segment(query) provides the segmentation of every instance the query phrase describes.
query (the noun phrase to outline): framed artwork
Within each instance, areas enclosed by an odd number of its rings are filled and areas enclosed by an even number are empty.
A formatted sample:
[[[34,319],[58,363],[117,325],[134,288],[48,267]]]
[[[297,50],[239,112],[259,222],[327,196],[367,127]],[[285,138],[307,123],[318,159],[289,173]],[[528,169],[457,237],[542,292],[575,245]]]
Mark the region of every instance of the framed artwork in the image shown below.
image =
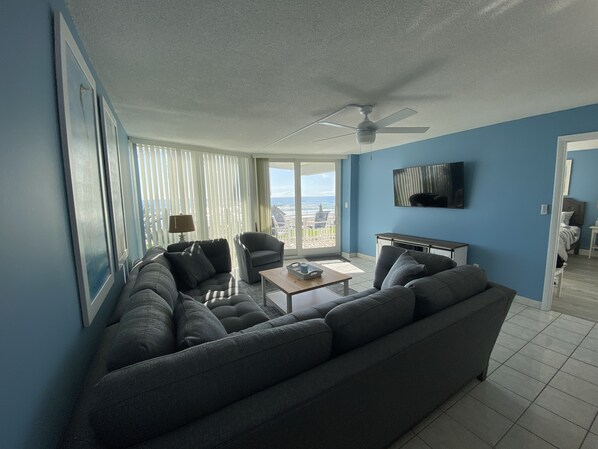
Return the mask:
[[[98,106],[95,81],[62,15],[57,11],[54,20],[57,87],[62,149],[72,239],[80,302],[84,325],[89,327],[114,283],[115,272],[105,184],[103,160],[99,136]]]
[[[126,235],[126,229],[120,160],[119,142],[118,135],[118,124],[105,98],[101,96],[100,103],[102,122],[102,136],[105,162],[107,167],[106,173],[107,175],[108,191],[110,200],[111,226],[115,262],[119,267],[123,265],[126,260],[128,253],[128,249]]]
[[[569,195],[569,191],[571,176],[572,164],[572,160],[567,158],[565,168],[565,178],[563,191],[563,195]]]

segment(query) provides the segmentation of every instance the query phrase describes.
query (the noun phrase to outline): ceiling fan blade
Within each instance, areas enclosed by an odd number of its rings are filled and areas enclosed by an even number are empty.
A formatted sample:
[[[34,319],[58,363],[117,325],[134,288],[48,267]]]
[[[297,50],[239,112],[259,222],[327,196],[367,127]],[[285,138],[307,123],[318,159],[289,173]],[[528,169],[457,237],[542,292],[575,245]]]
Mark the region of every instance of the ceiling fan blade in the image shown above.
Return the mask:
[[[417,113],[418,112],[409,108],[405,108],[380,120],[374,123],[374,126],[378,129],[383,128],[399,121],[407,118]]]
[[[327,119],[349,107],[353,107],[357,105],[350,104],[345,106],[344,106],[333,112],[321,118],[302,127],[297,130],[292,132],[281,138],[267,145],[266,144],[266,148],[270,147],[293,136],[298,133],[318,123],[319,122]]]
[[[346,134],[337,136],[326,138],[315,140],[312,142],[319,142],[334,139],[347,136],[352,135],[354,136],[355,134],[354,132]]]
[[[395,134],[418,133],[424,133],[428,131],[430,127],[388,127],[379,129],[375,132],[378,134],[382,133]]]
[[[357,128],[350,126],[336,123],[327,121],[319,121],[318,124],[336,127],[353,129],[357,129]]]

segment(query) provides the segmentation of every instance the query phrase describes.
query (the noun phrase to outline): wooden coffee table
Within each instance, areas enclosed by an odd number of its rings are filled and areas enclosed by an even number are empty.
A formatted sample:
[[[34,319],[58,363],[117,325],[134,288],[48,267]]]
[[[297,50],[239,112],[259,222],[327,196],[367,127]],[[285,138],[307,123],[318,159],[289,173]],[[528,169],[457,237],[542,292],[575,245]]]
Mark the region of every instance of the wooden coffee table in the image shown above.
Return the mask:
[[[316,265],[323,270],[321,277],[307,280],[300,279],[290,274],[286,267],[277,268],[266,270],[260,272],[261,278],[263,303],[266,304],[266,294],[265,289],[266,281],[271,283],[283,292],[286,296],[286,312],[290,314],[293,310],[293,295],[297,295],[313,291],[314,295],[301,295],[306,299],[307,306],[331,300],[339,296],[331,292],[328,294],[324,294],[320,291],[315,290],[338,283],[343,283],[343,294],[348,296],[348,282],[352,277],[313,263],[309,264]]]

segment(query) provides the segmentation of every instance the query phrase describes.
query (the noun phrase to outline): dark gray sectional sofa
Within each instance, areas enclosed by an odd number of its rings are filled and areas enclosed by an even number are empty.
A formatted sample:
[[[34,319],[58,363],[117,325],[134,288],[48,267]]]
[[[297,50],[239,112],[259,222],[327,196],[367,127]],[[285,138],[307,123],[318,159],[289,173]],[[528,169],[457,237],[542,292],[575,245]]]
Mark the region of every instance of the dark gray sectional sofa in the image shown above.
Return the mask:
[[[62,448],[95,448],[118,447],[157,448],[384,448],[476,377],[485,378],[489,357],[515,293],[509,288],[488,282],[483,271],[471,266],[456,267],[449,258],[413,252],[412,257],[427,270],[427,276],[406,285],[381,289],[384,280],[403,250],[391,246],[382,248],[372,289],[322,305],[269,320],[251,299],[237,293],[225,257],[209,242],[200,242],[216,269],[219,256],[223,261],[210,283],[187,293],[206,305],[225,327],[228,336],[124,366],[107,373],[107,362],[125,325],[130,327],[131,299],[141,291],[174,296],[170,276],[154,263],[169,269],[161,249],[152,249],[133,270],[93,362],[72,421],[61,441]],[[139,281],[144,273],[153,272],[152,280]],[[148,311],[145,319],[154,319],[154,311]]]

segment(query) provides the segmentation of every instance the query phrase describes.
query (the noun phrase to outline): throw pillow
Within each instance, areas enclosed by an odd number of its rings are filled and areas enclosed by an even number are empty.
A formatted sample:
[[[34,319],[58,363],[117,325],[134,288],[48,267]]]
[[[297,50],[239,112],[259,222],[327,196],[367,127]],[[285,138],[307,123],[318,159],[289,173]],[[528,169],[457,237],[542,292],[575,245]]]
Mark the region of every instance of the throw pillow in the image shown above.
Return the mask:
[[[561,212],[561,223],[566,224],[564,225],[569,225],[571,217],[573,216],[574,212],[572,211],[569,211],[565,212]]]
[[[381,286],[381,290],[398,285],[403,286],[413,280],[426,276],[427,272],[426,266],[422,264],[418,264],[416,260],[408,253],[404,251],[395,262],[389,271]]]
[[[167,259],[171,262],[175,274],[179,283],[179,287],[184,290],[192,289],[202,282],[213,276],[216,272],[213,266],[202,250],[201,246],[197,243],[192,244],[182,252],[164,253]]]
[[[176,327],[176,332],[177,348],[180,350],[208,342],[217,340],[228,335],[223,325],[209,309],[206,305],[184,294],[179,293],[176,303],[174,313],[174,319]]]

